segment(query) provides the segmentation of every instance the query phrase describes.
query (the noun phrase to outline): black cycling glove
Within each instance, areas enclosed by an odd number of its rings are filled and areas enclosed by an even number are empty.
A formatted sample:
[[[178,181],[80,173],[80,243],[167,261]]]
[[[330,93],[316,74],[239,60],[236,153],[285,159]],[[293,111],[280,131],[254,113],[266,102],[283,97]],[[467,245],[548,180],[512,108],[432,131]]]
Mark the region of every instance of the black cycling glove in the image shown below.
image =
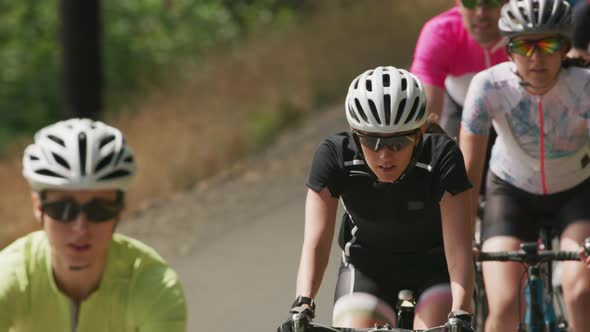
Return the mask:
[[[455,310],[448,314],[449,324],[454,323],[458,321],[458,322],[461,327],[461,332],[474,332],[473,328],[472,327],[472,314],[468,312],[461,310]]]
[[[307,326],[312,320],[315,316],[315,304],[313,300],[306,297],[298,296],[289,311],[290,317],[285,322],[280,325],[276,332],[291,332],[295,331],[295,326]]]

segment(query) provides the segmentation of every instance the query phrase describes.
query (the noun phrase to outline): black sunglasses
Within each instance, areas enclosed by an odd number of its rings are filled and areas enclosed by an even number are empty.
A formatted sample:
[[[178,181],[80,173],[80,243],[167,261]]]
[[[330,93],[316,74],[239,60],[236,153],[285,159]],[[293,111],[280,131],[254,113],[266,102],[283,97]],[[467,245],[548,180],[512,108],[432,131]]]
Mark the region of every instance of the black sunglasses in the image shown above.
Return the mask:
[[[123,208],[123,204],[122,200],[110,201],[99,199],[94,199],[84,204],[80,204],[72,200],[44,201],[41,204],[41,208],[43,212],[53,219],[62,222],[67,223],[75,221],[77,219],[80,212],[84,212],[88,221],[92,223],[100,223],[115,219]]]
[[[505,2],[505,0],[461,0],[463,7],[464,7],[471,10],[475,9],[477,6],[481,6],[485,8],[494,8],[502,6]]]
[[[405,135],[398,135],[386,137],[374,136],[362,133],[355,131],[354,133],[358,138],[359,142],[366,147],[374,151],[377,151],[386,146],[390,148],[393,151],[398,151],[403,149],[411,144],[416,141],[418,130]]]

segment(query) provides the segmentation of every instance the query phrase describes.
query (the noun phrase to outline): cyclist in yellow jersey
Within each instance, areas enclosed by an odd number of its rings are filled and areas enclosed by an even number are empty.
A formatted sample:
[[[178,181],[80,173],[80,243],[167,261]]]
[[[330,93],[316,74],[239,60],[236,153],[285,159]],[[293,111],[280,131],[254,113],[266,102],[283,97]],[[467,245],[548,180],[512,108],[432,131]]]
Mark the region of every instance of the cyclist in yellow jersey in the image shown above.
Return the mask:
[[[54,124],[40,130],[35,136],[35,142],[25,149],[23,161],[23,174],[31,186],[34,212],[43,229],[19,239],[0,252],[0,331],[76,331],[81,332],[104,331],[176,332],[186,330],[186,305],[183,291],[177,275],[154,250],[138,241],[114,232],[120,219],[124,204],[124,194],[136,170],[133,154],[120,131],[101,122],[84,119],[72,119]]]

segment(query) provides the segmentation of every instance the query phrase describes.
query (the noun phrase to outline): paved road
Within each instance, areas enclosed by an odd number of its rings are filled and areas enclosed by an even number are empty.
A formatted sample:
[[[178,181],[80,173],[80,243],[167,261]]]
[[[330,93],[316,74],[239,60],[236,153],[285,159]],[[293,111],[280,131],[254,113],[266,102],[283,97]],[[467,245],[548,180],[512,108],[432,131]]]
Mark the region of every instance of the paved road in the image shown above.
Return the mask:
[[[347,127],[342,109],[338,107],[316,114],[315,120],[287,133],[263,153],[237,165],[227,172],[200,185],[192,191],[179,194],[169,200],[158,202],[148,209],[129,217],[121,228],[123,232],[147,242],[161,252],[178,272],[183,282],[189,305],[189,331],[274,331],[279,323],[287,317],[287,311],[295,295],[295,280],[303,234],[303,219],[306,188],[305,183],[310,161],[316,146],[324,137]],[[334,244],[332,257],[318,297],[318,322],[330,323],[336,271],[339,258],[338,250]]]

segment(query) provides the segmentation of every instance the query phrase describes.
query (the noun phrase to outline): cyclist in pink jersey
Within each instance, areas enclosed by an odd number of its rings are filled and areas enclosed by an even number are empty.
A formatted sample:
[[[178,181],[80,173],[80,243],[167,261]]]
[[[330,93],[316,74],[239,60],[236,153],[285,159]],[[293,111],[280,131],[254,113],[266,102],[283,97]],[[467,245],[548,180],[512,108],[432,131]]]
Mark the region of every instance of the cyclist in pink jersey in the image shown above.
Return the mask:
[[[451,137],[457,137],[459,130],[463,104],[471,78],[477,73],[494,65],[508,60],[505,50],[505,39],[501,37],[497,26],[501,5],[506,1],[502,0],[456,0],[455,7],[432,18],[424,26],[420,34],[416,47],[413,61],[410,71],[416,75],[424,84],[428,100],[428,106],[432,113],[437,114],[441,125]]]

